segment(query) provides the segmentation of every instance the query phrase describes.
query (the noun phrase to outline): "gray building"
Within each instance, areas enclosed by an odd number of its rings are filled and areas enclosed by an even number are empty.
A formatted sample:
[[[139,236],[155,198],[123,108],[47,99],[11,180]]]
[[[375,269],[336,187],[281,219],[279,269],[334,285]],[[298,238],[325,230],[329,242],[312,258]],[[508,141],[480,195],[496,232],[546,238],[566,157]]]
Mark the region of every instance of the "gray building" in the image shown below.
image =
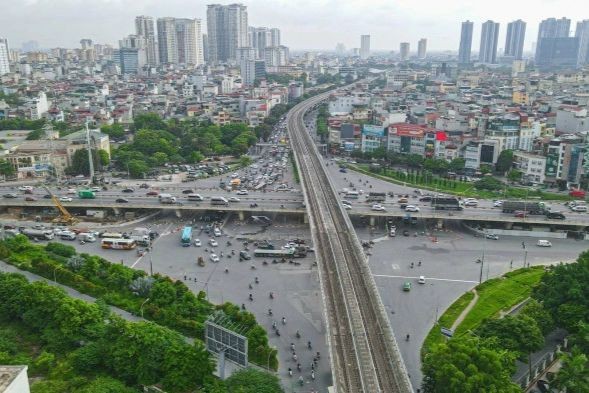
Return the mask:
[[[159,62],[162,64],[175,64],[178,62],[177,53],[177,46],[175,30],[175,18],[166,17],[164,18],[158,18],[157,21],[158,46],[159,56]]]
[[[197,66],[204,63],[203,47],[201,29],[201,21],[197,19],[174,18],[166,17],[157,19],[158,42],[160,61],[163,64],[177,64]]]
[[[554,38],[542,38],[538,43],[536,50],[536,65],[541,69],[545,70],[553,68],[576,68],[578,65],[579,41],[579,37],[558,37]]]
[[[427,43],[427,39],[425,38],[423,38],[418,41],[418,57],[419,59],[423,59],[426,57]]]
[[[458,59],[458,63],[464,65],[471,63],[471,52],[472,42],[473,26],[473,22],[466,20],[468,21],[462,22],[461,29],[461,34],[459,50]]]
[[[154,26],[154,21],[152,17],[148,16],[137,16],[135,19],[135,27],[136,35],[143,36],[146,40],[146,44],[147,64],[152,65],[157,65],[159,61],[158,54],[158,49],[157,45],[156,32]]]
[[[578,21],[577,23],[575,35],[579,40],[579,46],[578,61],[579,65],[588,64],[589,62],[589,20]]]
[[[521,60],[522,58],[526,27],[526,23],[520,19],[507,24],[507,33],[505,46],[504,53],[505,56],[510,56],[517,60]]]
[[[236,59],[236,49],[242,47],[248,47],[248,18],[247,7],[241,4],[219,5],[221,4],[210,4],[207,9],[207,31],[210,61],[214,63],[225,62],[234,62]]]
[[[121,69],[122,74],[137,74],[142,68],[146,63],[146,52],[145,48],[134,48],[124,47],[114,51],[118,53],[118,57],[115,53],[115,58],[119,57],[118,58]]]
[[[490,20],[488,20],[482,24],[481,39],[480,43],[479,56],[479,62],[487,64],[496,64],[497,47],[499,30],[499,23],[496,23]]]
[[[555,42],[548,42],[543,45],[542,42],[544,39],[563,38],[569,37],[570,26],[571,20],[564,17],[560,19],[550,18],[544,20],[540,22],[536,46],[536,63],[542,62],[542,59],[539,59],[539,55],[546,57],[546,52],[547,48],[553,46]],[[539,48],[543,48],[542,52]]]
[[[361,35],[361,39],[360,56],[363,59],[367,59],[370,55],[370,35]]]
[[[410,43],[406,42],[401,42],[400,45],[400,59],[403,61],[408,59],[409,58],[410,50]]]

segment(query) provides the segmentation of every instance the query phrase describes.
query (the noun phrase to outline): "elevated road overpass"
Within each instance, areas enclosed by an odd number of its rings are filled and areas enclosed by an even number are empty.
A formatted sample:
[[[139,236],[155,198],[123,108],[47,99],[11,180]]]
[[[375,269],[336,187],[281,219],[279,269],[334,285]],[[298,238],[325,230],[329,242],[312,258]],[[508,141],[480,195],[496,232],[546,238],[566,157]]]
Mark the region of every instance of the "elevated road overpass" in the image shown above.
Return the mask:
[[[307,110],[328,97],[329,93],[312,98],[294,107],[287,116],[288,131],[301,177],[318,262],[322,292],[326,308],[329,344],[334,383],[337,393],[378,393],[410,393],[412,389],[405,367],[374,281],[370,272],[365,255],[348,216],[338,201],[338,195],[315,145],[304,125],[304,115]]]

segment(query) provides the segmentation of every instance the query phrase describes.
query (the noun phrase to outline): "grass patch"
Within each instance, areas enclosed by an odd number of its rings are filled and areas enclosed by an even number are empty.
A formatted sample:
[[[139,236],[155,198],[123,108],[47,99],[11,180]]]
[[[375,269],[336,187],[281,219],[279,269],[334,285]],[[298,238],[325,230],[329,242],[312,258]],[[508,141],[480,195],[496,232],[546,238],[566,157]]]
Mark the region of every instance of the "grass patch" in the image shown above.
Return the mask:
[[[480,298],[453,334],[457,336],[463,334],[469,330],[474,330],[481,324],[484,319],[497,316],[503,310],[509,309],[529,297],[534,286],[538,284],[545,271],[543,266],[538,266],[526,269],[519,269],[508,273],[501,277],[489,280],[475,287]],[[460,314],[468,305],[474,296],[471,292],[467,292],[455,301],[441,316],[438,323],[431,329],[423,343],[421,351],[422,360],[432,346],[442,342],[446,339],[440,332],[441,327],[450,328]]]
[[[290,151],[289,154],[289,158],[291,162],[293,170],[293,175],[294,179],[297,184],[300,183],[300,180],[298,168],[295,160],[294,155],[292,151]]]
[[[533,287],[538,284],[545,271],[543,266],[538,266],[526,269],[519,269],[508,273],[502,277],[489,280],[483,283],[476,288],[479,295],[479,300],[456,330],[455,334],[460,334],[477,328],[484,319],[497,316],[501,310],[506,310],[521,302],[530,296]]]
[[[402,171],[398,171],[390,169],[382,169],[377,173],[370,171],[368,164],[344,164],[349,168],[363,174],[386,181],[407,186],[413,186],[428,190],[447,193],[465,197],[472,197],[486,199],[500,198],[505,199],[511,198],[516,199],[532,198],[544,200],[567,201],[575,199],[568,195],[545,192],[541,190],[535,190],[508,186],[503,190],[496,191],[480,190],[475,189],[474,182],[464,182],[442,178],[438,176],[428,176],[426,179],[424,176],[411,174],[407,175]]]
[[[436,344],[444,342],[445,338],[440,332],[440,327],[450,328],[454,322],[475,296],[472,292],[468,291],[460,297],[444,312],[426,337],[422,346],[422,356],[429,351],[429,348]]]

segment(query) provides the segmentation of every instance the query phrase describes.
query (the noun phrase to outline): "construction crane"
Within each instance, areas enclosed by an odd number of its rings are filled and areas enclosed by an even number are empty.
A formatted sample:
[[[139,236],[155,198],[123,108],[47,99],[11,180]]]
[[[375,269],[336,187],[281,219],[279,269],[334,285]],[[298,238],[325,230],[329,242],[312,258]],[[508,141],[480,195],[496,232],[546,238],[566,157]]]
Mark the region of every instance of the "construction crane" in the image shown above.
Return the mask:
[[[51,197],[51,199],[55,206],[60,212],[60,216],[54,219],[53,222],[58,223],[69,225],[74,225],[78,223],[78,220],[68,212],[66,208],[62,205],[57,196],[53,194],[49,188],[45,186],[42,186]]]

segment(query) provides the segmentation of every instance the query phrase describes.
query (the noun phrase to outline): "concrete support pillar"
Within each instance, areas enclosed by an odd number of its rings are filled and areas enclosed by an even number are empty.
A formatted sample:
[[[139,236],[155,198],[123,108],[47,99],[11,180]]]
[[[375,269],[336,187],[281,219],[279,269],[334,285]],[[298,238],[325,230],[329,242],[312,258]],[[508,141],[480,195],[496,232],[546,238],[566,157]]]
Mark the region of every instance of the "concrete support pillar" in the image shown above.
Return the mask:
[[[238,217],[240,221],[244,221],[245,219],[245,212],[243,211],[239,211],[238,213]]]
[[[513,222],[506,222],[505,225],[505,229],[507,230],[511,230],[513,226]]]
[[[443,227],[443,219],[437,219],[436,221],[436,225],[437,229],[442,229]]]
[[[118,216],[121,214],[121,209],[119,208],[115,208],[117,207],[113,208],[114,213],[117,217]]]
[[[374,216],[370,216],[369,223],[370,226],[373,227],[375,226],[376,222],[376,217]]]
[[[309,222],[309,218],[307,213],[305,212],[303,215],[303,222],[304,224],[308,224]]]
[[[175,214],[177,218],[182,218],[182,211],[179,209],[175,209]]]

